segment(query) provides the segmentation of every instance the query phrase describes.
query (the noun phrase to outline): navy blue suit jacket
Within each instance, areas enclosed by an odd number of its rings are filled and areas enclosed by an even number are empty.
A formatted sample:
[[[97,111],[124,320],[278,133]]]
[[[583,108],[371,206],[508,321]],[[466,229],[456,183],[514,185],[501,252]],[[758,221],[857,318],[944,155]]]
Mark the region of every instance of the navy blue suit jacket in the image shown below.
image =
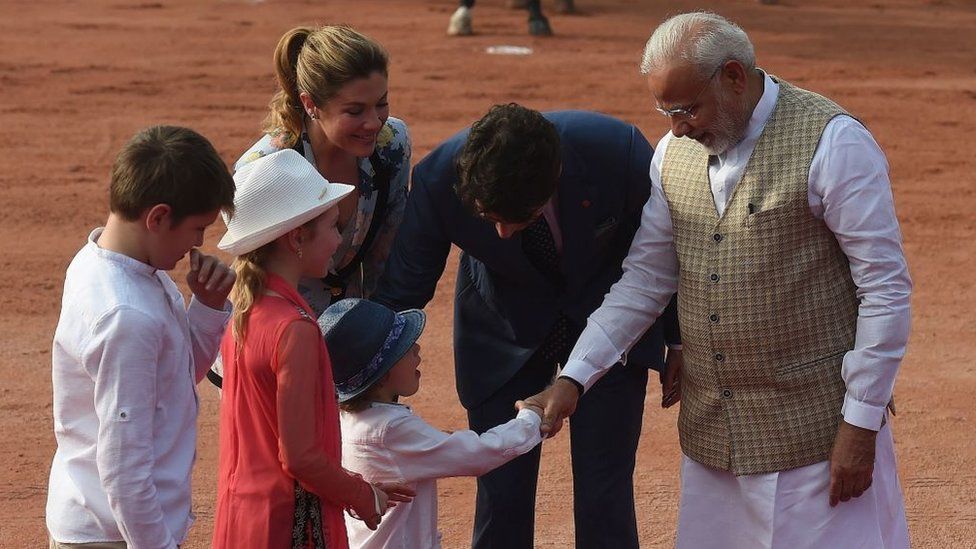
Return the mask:
[[[641,211],[650,193],[649,167],[653,150],[636,127],[605,115],[580,111],[560,111],[543,115],[558,129],[562,151],[562,170],[557,189],[558,219],[562,234],[562,268],[566,283],[562,292],[548,282],[523,253],[520,233],[507,240],[498,237],[493,225],[465,209],[454,191],[457,178],[455,160],[466,140],[468,129],[455,135],[435,149],[414,168],[406,212],[386,265],[385,273],[373,298],[396,310],[424,307],[432,297],[453,243],[462,250],[455,289],[454,345],[457,388],[462,405],[469,409],[484,401],[519,370],[542,342],[561,311],[582,325],[601,303],[610,286],[620,278],[622,262],[640,222]],[[628,362],[661,370],[664,339],[660,325],[669,324],[669,340],[677,331],[675,315],[664,315],[628,353]]]

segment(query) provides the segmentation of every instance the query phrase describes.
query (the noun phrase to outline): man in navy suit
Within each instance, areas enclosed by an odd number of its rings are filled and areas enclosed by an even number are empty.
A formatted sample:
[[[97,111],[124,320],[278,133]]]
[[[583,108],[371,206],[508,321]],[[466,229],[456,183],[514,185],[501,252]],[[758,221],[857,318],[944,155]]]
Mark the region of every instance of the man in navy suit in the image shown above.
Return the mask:
[[[470,128],[448,139],[415,167],[405,215],[374,299],[398,310],[424,307],[432,297],[453,243],[461,249],[455,292],[454,344],[457,389],[473,430],[481,433],[516,416],[515,402],[535,394],[552,383],[590,315],[622,272],[621,268],[650,192],[649,166],[653,151],[638,128],[595,112],[567,111],[542,114],[515,104],[497,105]],[[583,397],[570,421],[577,547],[637,548],[638,542],[633,496],[633,474],[649,368],[663,369],[664,339],[677,344],[678,334],[673,305],[628,353],[626,364],[619,364]],[[473,546],[477,548],[529,548],[533,546],[535,496],[541,448],[537,449],[478,479]],[[558,378],[555,383],[576,383],[568,378]]]

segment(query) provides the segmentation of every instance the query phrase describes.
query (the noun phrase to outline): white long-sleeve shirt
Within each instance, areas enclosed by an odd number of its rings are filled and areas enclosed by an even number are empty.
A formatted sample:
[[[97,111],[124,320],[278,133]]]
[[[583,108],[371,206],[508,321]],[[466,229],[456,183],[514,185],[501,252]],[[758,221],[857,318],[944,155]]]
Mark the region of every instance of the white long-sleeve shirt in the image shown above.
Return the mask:
[[[878,431],[905,351],[909,330],[911,285],[894,208],[885,156],[866,128],[849,116],[837,116],[827,124],[813,158],[809,174],[808,201],[812,214],[825,222],[849,260],[859,302],[855,347],[845,355],[841,372],[847,388],[842,414],[849,424]],[[652,192],[642,214],[641,224],[623,265],[624,275],[610,290],[600,308],[592,314],[562,373],[588,388],[622,357],[662,310],[677,287],[677,264],[670,214],[661,183],[661,167],[672,133],[667,133],[657,145],[650,169]],[[780,86],[764,74],[764,92],[752,114],[742,141],[721,155],[711,157],[708,172],[717,212],[722,215],[775,106]]]
[[[342,443],[342,464],[345,469],[360,474],[369,482],[396,482],[409,484],[417,493],[412,502],[399,504],[387,512],[377,530],[371,532],[362,521],[346,517],[347,532],[351,549],[391,549],[440,548],[440,536],[437,527],[437,496],[436,479],[457,476],[479,476],[529,451],[541,442],[539,415],[529,410],[521,410],[515,418],[480,435],[470,430],[455,431],[449,434],[432,427],[405,406],[396,404],[372,403],[370,408],[356,413],[341,412]]]
[[[190,472],[195,457],[197,402],[196,385],[213,361],[230,312],[212,309],[192,299],[189,306],[168,274],[130,257],[97,247],[101,229],[96,229],[68,267],[60,317],[53,344],[54,428],[58,446],[52,463],[46,513],[47,527],[54,540],[65,543],[125,541],[130,548],[172,548],[184,540],[192,522]]]

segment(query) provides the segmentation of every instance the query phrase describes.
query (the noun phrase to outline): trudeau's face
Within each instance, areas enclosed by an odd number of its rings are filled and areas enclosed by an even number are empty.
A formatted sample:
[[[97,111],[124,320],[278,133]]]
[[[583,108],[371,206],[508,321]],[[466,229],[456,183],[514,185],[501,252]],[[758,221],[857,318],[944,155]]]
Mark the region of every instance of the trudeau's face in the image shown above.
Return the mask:
[[[519,232],[523,230],[536,221],[543,214],[544,204],[534,212],[528,220],[521,222],[510,222],[503,220],[495,214],[488,212],[482,212],[478,214],[482,219],[492,224],[500,238],[505,239],[509,239]]]

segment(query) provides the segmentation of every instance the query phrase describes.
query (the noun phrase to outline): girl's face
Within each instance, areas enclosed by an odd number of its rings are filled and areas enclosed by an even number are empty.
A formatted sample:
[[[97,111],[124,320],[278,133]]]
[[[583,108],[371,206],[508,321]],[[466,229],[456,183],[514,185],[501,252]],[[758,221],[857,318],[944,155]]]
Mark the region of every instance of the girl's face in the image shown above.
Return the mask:
[[[341,241],[341,236],[338,230],[337,225],[339,214],[338,206],[333,206],[312,221],[310,229],[311,237],[306,239],[302,244],[302,263],[304,276],[320,278],[326,276],[332,259]]]
[[[412,396],[418,392],[421,375],[418,368],[421,361],[419,344],[414,343],[404,356],[393,366],[387,375],[383,383],[384,387],[388,389],[396,395],[404,397]]]
[[[378,134],[389,117],[388,86],[387,78],[379,72],[374,72],[369,77],[356,79],[345,84],[333,98],[321,108],[314,108],[319,118],[310,121],[319,125],[330,144],[357,157],[367,157],[371,155],[375,147]]]

